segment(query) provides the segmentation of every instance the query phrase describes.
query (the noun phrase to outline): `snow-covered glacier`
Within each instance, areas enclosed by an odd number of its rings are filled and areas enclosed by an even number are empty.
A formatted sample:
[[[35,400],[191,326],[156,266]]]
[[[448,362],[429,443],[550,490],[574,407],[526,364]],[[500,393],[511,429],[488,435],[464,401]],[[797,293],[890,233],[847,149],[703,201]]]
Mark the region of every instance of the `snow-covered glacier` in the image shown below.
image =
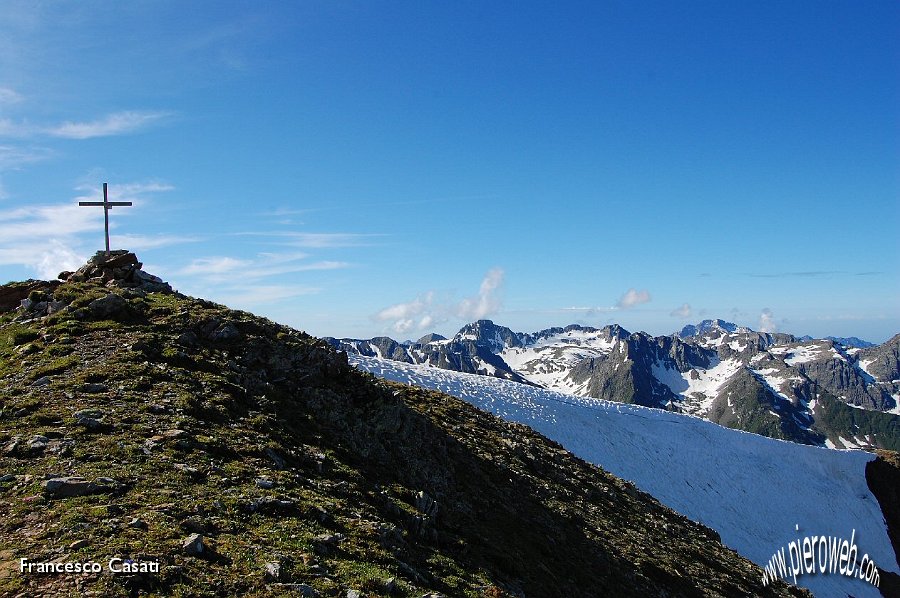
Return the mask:
[[[794,541],[809,536],[835,536],[849,539],[854,529],[860,559],[864,553],[883,571],[900,572],[879,504],[867,486],[864,467],[875,455],[862,451],[833,450],[772,439],[723,427],[696,417],[552,391],[495,378],[350,354],[350,363],[381,378],[442,391],[506,419],[530,426],[578,456],[632,482],[673,509],[716,530],[726,545],[763,567],[774,553]],[[820,596],[881,596],[877,589],[861,580],[831,573],[798,576],[797,582]]]

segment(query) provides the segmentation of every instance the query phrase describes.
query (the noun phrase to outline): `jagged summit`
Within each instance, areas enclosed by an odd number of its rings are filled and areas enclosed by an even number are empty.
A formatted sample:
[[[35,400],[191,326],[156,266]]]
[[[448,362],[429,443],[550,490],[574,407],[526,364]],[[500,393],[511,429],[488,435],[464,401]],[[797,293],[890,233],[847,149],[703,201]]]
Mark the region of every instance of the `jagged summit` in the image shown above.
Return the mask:
[[[435,342],[446,341],[447,338],[439,334],[435,333],[431,333],[424,336],[417,340],[414,344],[427,344]]]
[[[527,427],[506,423],[446,394],[379,381],[349,366],[346,355],[301,332],[250,314],[172,292],[162,281],[144,279],[136,258],[126,253],[100,257],[59,281],[33,281],[0,287],[0,296],[24,296],[0,313],[0,595],[132,595],[475,596],[801,595],[783,584],[762,587],[762,570],[721,545],[712,531],[669,510],[634,487],[577,458]],[[125,562],[159,569],[128,575],[93,573],[73,576],[18,574],[19,557],[39,562]]]
[[[730,333],[741,331],[749,332],[750,328],[739,327],[735,324],[721,319],[706,319],[695,325],[688,325],[684,326],[679,334],[680,338],[686,338],[696,336],[702,336],[711,332]]]

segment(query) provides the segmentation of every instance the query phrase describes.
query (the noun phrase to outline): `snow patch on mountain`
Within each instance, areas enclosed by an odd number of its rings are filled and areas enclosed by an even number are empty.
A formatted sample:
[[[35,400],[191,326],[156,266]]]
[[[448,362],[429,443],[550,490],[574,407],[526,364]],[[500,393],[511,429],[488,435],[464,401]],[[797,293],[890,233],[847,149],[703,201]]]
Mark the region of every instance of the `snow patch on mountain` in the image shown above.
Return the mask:
[[[788,402],[792,400],[787,393],[791,391],[793,382],[803,382],[802,378],[798,376],[791,376],[786,372],[777,368],[751,369],[751,372],[757,376],[776,396]]]
[[[805,363],[816,360],[821,358],[822,347],[817,344],[800,346],[790,350],[785,356],[784,361],[787,364],[793,366],[800,363]]]
[[[875,361],[875,359],[871,359],[867,360],[860,360],[856,362],[857,369],[866,382],[871,384],[876,382],[875,376],[867,369],[869,365]]]
[[[741,361],[737,359],[720,360],[712,367],[705,369],[697,368],[684,372],[669,368],[667,364],[661,366],[658,362],[653,364],[652,371],[655,378],[670,388],[675,395],[680,395],[683,399],[683,408],[686,413],[702,416],[708,412],[720,389],[729,379],[743,367]]]
[[[799,536],[830,535],[848,538],[853,529],[860,552],[867,553],[882,570],[900,573],[878,502],[866,486],[865,466],[875,455],[860,451],[839,451],[781,441],[721,427],[699,418],[637,406],[566,394],[498,379],[360,356],[349,355],[352,364],[383,378],[447,392],[508,420],[527,424],[582,458],[636,484],[673,509],[718,531],[724,543],[761,566],[777,551]],[[839,575],[809,575],[797,580],[820,596],[880,596],[877,589],[862,582]],[[853,439],[839,439],[846,446],[857,446]]]
[[[569,371],[583,360],[608,355],[620,340],[614,337],[609,338],[604,331],[591,329],[571,329],[555,334],[550,334],[520,347],[507,347],[498,354],[510,367],[531,382],[550,389],[573,392],[580,386],[568,378]]]

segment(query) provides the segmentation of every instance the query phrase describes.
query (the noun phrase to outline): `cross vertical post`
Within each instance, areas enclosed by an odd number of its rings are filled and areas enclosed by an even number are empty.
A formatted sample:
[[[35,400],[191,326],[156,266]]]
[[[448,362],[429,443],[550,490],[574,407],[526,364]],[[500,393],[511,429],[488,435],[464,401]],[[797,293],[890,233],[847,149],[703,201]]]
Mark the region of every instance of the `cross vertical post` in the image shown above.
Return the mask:
[[[110,257],[109,224],[109,210],[116,206],[133,206],[132,202],[128,201],[118,202],[110,202],[108,199],[108,182],[103,182],[103,202],[97,202],[85,201],[79,202],[79,206],[102,206],[104,210],[105,238],[105,246],[106,256]]]
[[[110,255],[109,230],[109,213],[108,190],[108,183],[104,181],[103,186],[104,219],[105,221],[105,240],[106,244],[105,248],[107,257],[111,256]]]

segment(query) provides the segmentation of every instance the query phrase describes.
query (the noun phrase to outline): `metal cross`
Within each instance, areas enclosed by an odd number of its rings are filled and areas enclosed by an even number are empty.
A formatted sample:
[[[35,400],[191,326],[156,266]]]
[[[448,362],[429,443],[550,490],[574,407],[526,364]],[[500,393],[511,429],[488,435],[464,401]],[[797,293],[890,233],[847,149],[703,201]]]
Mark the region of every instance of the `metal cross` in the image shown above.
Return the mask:
[[[95,202],[85,201],[79,202],[79,206],[103,206],[104,210],[105,226],[105,234],[106,256],[110,257],[109,226],[109,211],[114,206],[132,206],[132,202],[112,202],[108,201],[108,185],[105,181],[103,184],[103,201],[101,202],[93,201]]]

